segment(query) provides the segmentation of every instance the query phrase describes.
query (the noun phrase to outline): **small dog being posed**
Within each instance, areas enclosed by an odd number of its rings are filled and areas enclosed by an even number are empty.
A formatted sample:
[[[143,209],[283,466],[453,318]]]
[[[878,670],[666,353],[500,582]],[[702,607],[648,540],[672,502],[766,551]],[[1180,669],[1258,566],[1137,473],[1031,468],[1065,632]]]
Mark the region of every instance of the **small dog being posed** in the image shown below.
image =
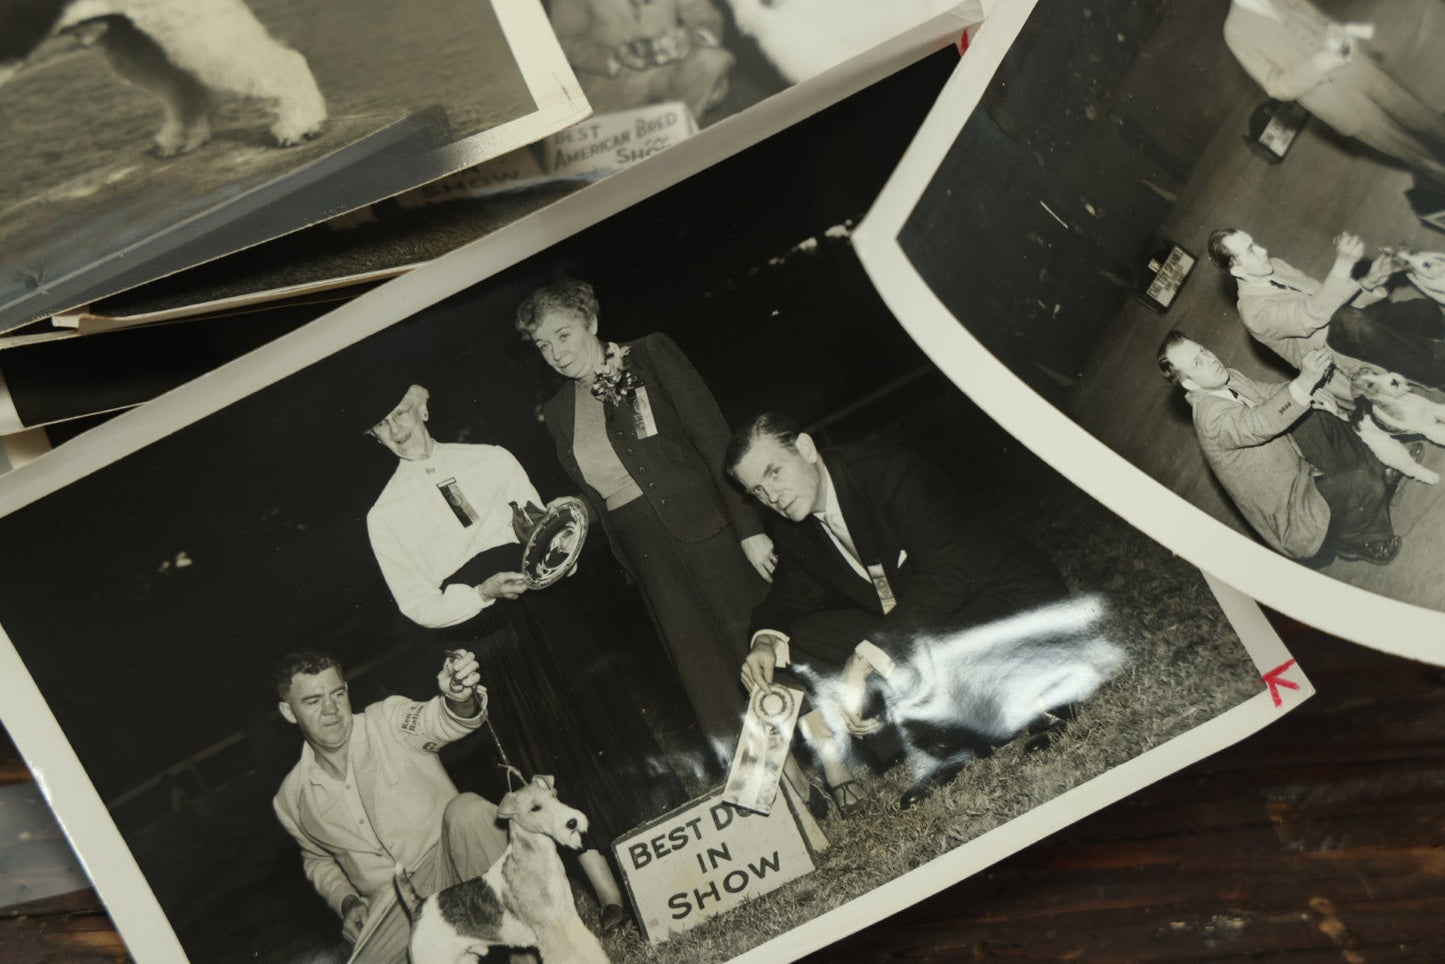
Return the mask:
[[[739,32],[756,40],[763,53],[790,84],[803,81],[875,46],[880,41],[957,6],[961,0],[729,0]]]
[[[992,754],[992,749],[1035,727],[1061,725],[1053,711],[1064,711],[1089,698],[1121,669],[1128,658],[1122,648],[1093,631],[1104,615],[1103,605],[1091,596],[1057,603],[970,629],[950,637],[933,639],[905,664],[900,664],[887,684],[896,695],[888,701],[888,712],[915,753],[914,770],[956,773],[967,761]]]
[[[484,876],[457,884],[421,900],[404,868],[397,867],[396,884],[400,899],[412,923],[410,957],[412,964],[467,964],[487,954],[489,947],[537,948],[544,964],[609,964],[606,952],[577,915],[572,890],[556,847],[580,850],[588,823],[584,814],[559,802],[552,777],[538,774],[529,784],[504,796],[498,807],[498,817],[509,822],[509,845]]]
[[[1429,298],[1440,304],[1445,305],[1445,253],[1435,252],[1418,252],[1398,247],[1390,252],[1401,267],[1407,279],[1419,290]]]
[[[116,74],[159,99],[164,117],[154,140],[154,152],[163,159],[195,150],[211,139],[211,93],[230,92],[274,104],[275,119],[270,129],[279,146],[292,146],[319,134],[327,115],[324,100],[304,56],[276,41],[242,0],[6,0],[0,4],[0,85],[17,71],[33,50],[52,35],[65,34],[102,50]]]
[[[1361,366],[1351,376],[1351,388],[1356,404],[1350,420],[1357,433],[1382,463],[1424,483],[1435,484],[1440,478],[1438,473],[1418,463],[1400,438],[1417,435],[1445,447],[1445,406],[1415,392],[1411,383],[1401,375],[1371,366]]]

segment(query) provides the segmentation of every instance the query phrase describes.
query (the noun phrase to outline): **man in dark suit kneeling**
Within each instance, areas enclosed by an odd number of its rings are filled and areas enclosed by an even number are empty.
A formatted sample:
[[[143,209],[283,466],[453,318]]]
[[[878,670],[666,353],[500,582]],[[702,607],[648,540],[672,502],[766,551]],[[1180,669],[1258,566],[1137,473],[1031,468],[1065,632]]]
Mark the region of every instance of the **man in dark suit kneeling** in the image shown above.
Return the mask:
[[[919,669],[936,676],[968,671],[927,649],[964,631],[1061,600],[1068,592],[1050,559],[1037,548],[990,525],[987,511],[959,497],[958,488],[945,474],[904,449],[881,444],[843,445],[820,453],[812,439],[787,417],[769,413],[754,418],[734,435],[724,461],[728,471],[753,497],[787,520],[773,532],[778,563],[768,596],[753,613],[751,648],[741,671],[745,687],[772,686],[774,670],[788,668],[808,692],[813,708],[799,721],[800,732],[818,757],[842,813],[858,808],[859,794],[843,761],[846,742],[834,733],[839,722],[854,737],[876,732],[883,722],[865,715],[870,692],[880,694],[886,708],[897,709],[900,681],[913,680]],[[948,707],[934,719],[895,719],[908,742],[928,755],[926,771],[899,801],[907,809],[952,779],[969,759],[988,752],[988,741],[963,711]]]

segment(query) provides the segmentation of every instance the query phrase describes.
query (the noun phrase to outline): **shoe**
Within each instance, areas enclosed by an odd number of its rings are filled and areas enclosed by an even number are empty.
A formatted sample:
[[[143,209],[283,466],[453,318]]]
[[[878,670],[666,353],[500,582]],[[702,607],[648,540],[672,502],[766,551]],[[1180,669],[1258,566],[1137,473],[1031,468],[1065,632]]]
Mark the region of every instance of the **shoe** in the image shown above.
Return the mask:
[[[1038,722],[1029,726],[1025,732],[1028,736],[1022,748],[1024,753],[1034,753],[1047,749],[1068,725],[1068,719],[1058,716],[1049,715],[1041,718]]]
[[[860,811],[864,807],[865,797],[861,790],[861,784],[855,780],[848,780],[831,788],[831,794],[841,817],[846,819]]]
[[[607,937],[612,936],[623,930],[631,921],[630,916],[622,906],[617,904],[607,904],[601,911],[599,928],[602,936]]]
[[[941,764],[906,790],[899,798],[899,807],[903,810],[911,809],[932,795],[935,791],[951,782],[962,771],[970,760],[964,760]]]
[[[1342,543],[1336,547],[1336,557],[1343,560],[1354,561],[1362,561],[1376,565],[1383,565],[1389,563],[1397,556],[1401,546],[1401,536],[1395,535],[1387,539],[1357,543]]]
[[[829,806],[829,796],[816,785],[810,783],[806,806],[809,812],[816,821],[822,821],[827,817]]]

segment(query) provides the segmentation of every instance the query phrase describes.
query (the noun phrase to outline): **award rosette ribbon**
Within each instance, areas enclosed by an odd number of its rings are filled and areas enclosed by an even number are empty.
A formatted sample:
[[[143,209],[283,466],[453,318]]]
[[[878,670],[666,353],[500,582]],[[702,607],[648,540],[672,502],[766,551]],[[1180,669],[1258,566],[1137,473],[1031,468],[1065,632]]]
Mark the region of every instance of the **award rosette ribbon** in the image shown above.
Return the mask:
[[[771,687],[758,687],[752,693],[722,799],[726,802],[740,808],[764,814],[770,813],[776,799],[785,758],[788,754],[804,694],[802,690],[776,684]]]

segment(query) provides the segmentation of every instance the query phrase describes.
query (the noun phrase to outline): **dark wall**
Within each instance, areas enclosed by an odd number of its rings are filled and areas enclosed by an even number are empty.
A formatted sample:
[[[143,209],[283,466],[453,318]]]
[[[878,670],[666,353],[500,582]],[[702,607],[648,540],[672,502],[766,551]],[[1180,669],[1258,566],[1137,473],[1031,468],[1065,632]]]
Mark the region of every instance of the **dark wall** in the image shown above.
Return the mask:
[[[1041,0],[988,89],[900,234],[900,242],[930,287],[984,344],[1037,390],[1059,401],[1082,371],[1104,325],[1137,290],[1141,274],[1178,191],[1224,115],[1215,101],[1238,71],[1223,44],[1199,43],[1199,37],[1218,36],[1227,3],[1184,4],[1158,0],[1111,0],[1083,5],[1057,0]]]

